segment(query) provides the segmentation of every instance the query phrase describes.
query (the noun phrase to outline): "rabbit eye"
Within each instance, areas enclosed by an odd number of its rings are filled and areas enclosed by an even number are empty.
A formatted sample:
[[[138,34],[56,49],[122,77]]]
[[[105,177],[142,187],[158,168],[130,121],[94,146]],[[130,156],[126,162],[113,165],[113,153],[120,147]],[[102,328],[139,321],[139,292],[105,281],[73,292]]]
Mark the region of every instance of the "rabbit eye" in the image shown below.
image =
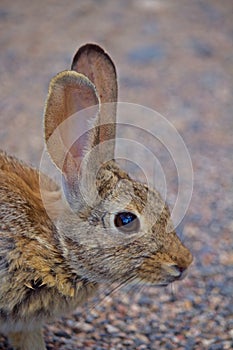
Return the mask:
[[[117,214],[116,215],[114,221],[115,226],[119,229],[118,230],[124,233],[133,233],[138,232],[138,231],[140,227],[140,223],[138,217],[134,214],[130,212],[121,212]]]

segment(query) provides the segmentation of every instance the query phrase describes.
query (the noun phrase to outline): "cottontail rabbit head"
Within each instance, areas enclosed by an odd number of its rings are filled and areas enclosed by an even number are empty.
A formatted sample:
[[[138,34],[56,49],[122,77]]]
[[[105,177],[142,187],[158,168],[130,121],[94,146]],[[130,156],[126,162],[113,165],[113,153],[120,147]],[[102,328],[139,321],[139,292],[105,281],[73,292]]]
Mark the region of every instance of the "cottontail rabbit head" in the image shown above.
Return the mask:
[[[159,193],[145,185],[130,178],[128,174],[119,167],[114,159],[114,155],[116,132],[116,116],[117,86],[116,71],[113,63],[109,56],[98,46],[92,44],[88,44],[79,49],[75,56],[72,65],[72,70],[60,73],[51,80],[45,111],[45,139],[49,155],[62,174],[64,194],[70,207],[54,218],[64,255],[75,273],[93,282],[117,282],[123,284],[127,282],[134,281],[159,285],[165,285],[184,276],[184,272],[192,261],[192,256],[188,249],[183,245],[172,228],[170,220],[170,214],[167,206],[163,201]],[[79,130],[86,130],[81,135]]]

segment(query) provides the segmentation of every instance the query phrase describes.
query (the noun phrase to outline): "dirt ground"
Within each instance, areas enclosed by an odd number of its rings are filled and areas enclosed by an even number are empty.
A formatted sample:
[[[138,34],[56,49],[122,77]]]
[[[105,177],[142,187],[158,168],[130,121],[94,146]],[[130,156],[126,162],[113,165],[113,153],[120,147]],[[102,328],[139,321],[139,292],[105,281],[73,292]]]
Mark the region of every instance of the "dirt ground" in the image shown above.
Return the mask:
[[[0,98],[1,113],[0,148],[34,165],[39,165],[43,147],[42,120],[44,103],[50,78],[58,72],[69,68],[72,57],[78,47],[87,42],[96,42],[108,51],[116,64],[119,78],[119,100],[143,105],[159,112],[173,124],[184,140],[192,159],[194,174],[194,188],[191,203],[184,219],[178,228],[178,232],[194,255],[195,259],[187,278],[173,287],[158,289],[147,287],[141,291],[121,290],[93,308],[79,308],[73,314],[46,326],[44,331],[48,349],[72,350],[77,349],[129,349],[220,350],[233,348],[233,253],[233,74],[233,2],[229,0],[121,0],[117,1],[97,0],[42,0],[38,1],[24,0],[12,1],[0,0],[0,41],[1,49],[0,72],[1,79]],[[170,173],[168,198],[172,203],[175,192]],[[0,335],[0,349],[8,349],[6,339]]]

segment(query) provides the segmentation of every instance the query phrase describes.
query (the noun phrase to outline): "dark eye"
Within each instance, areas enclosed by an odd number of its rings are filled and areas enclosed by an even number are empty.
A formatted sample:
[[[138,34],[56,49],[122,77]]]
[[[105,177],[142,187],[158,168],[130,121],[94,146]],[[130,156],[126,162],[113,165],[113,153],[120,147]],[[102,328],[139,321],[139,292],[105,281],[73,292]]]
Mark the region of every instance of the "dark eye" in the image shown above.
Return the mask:
[[[117,214],[116,215],[114,221],[115,226],[119,229],[118,230],[124,233],[133,233],[138,232],[138,231],[140,227],[140,223],[138,217],[134,214],[130,212],[121,212]]]

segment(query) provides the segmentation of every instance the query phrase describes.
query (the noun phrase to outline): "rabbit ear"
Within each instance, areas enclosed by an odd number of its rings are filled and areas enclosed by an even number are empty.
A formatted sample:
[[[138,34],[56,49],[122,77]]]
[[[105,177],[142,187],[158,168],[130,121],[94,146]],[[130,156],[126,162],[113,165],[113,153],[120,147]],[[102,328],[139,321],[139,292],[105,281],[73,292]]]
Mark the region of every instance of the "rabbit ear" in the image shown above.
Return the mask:
[[[88,78],[83,75],[73,71],[65,71],[60,73],[51,80],[48,96],[45,108],[44,118],[45,140],[49,154],[56,165],[70,182],[79,167],[83,157],[85,148],[89,141],[89,136],[86,131],[78,140],[78,133],[88,129],[88,122],[95,114],[98,114],[99,104],[99,99],[95,87]],[[92,106],[96,106],[96,112],[91,107],[90,116],[86,113],[87,119],[80,118],[80,120],[75,117],[75,123],[70,117],[77,112]]]
[[[95,119],[94,126],[96,127],[96,131],[93,135],[91,148],[105,141],[112,140],[107,147],[102,147],[100,150],[99,159],[102,163],[109,158],[113,159],[114,155],[116,131],[116,106],[118,89],[117,88],[117,78],[115,66],[108,54],[100,47],[94,44],[86,44],[79,49],[75,55],[73,60],[71,69],[83,74],[88,77],[91,82],[95,85],[101,103],[99,116]]]
[[[77,197],[79,184],[89,173],[96,174],[99,168],[104,162],[114,158],[115,141],[116,117],[117,84],[115,67],[108,55],[99,47],[95,45],[88,44],[80,49],[75,56],[72,66],[73,70],[61,72],[53,78],[50,84],[48,96],[45,108],[44,120],[45,134],[45,139],[48,151],[53,161],[62,172],[66,195],[70,204]],[[88,156],[83,164],[89,164],[80,170],[82,160],[88,153]],[[92,179],[87,187],[91,186]],[[91,126],[93,128],[85,133]],[[75,114],[80,110],[80,114]],[[109,141],[107,145],[103,143]]]
[[[72,64],[71,69],[83,74],[94,84],[97,90],[101,103],[116,102],[117,100],[117,79],[115,66],[109,55],[99,46],[95,44],[86,44],[80,48],[74,56]]]

